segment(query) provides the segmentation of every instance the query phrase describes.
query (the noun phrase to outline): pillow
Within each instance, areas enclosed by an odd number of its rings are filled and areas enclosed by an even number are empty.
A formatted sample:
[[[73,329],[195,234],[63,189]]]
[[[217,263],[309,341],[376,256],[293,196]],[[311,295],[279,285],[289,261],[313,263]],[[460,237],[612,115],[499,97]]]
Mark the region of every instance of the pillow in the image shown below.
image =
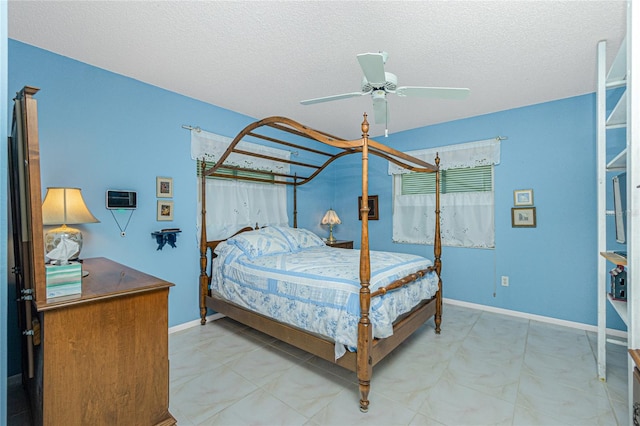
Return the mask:
[[[279,226],[274,226],[273,228],[281,232],[291,247],[291,251],[297,251],[301,249],[324,246],[326,245],[324,241],[314,233],[306,229],[285,227]]]
[[[227,240],[227,244],[233,244],[239,248],[245,255],[251,259],[267,255],[287,253],[291,252],[291,248],[287,241],[282,234],[273,229],[265,228],[253,231],[245,232]]]
[[[226,246],[227,245],[227,241],[223,241],[217,245],[213,252],[214,252],[215,255],[219,256],[222,251]]]

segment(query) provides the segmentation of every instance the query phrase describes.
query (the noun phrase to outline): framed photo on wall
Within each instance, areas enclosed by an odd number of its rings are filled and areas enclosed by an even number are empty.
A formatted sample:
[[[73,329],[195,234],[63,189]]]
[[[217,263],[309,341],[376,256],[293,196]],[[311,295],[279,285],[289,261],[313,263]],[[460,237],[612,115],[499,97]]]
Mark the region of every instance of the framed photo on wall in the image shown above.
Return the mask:
[[[528,207],[524,208],[511,208],[512,216],[512,227],[536,227],[536,207]]]
[[[522,190],[514,190],[514,206],[533,206],[534,202],[533,201],[533,189],[526,189]]]
[[[172,221],[174,218],[174,201],[157,200],[157,221]]]
[[[378,207],[378,195],[368,196],[368,205],[369,209],[368,216],[368,220],[379,220]],[[358,220],[362,220],[360,216],[360,208],[362,204],[362,196],[358,196]]]
[[[168,177],[156,177],[156,194],[157,198],[173,198],[173,179]]]

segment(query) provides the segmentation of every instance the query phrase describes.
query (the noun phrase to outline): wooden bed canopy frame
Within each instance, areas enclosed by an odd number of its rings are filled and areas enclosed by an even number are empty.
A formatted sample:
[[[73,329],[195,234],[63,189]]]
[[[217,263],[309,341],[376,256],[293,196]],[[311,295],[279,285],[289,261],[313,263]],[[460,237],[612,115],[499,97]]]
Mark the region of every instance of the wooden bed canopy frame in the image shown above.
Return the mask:
[[[310,128],[285,117],[270,117],[253,123],[244,128],[233,140],[222,156],[209,169],[203,159],[201,165],[201,199],[200,278],[200,306],[201,324],[205,325],[208,308],[310,353],[355,372],[359,383],[361,411],[367,412],[369,404],[368,396],[373,367],[430,318],[434,317],[436,334],[440,333],[442,302],[440,214],[440,187],[439,158],[437,154],[433,165],[372,140],[368,136],[369,126],[366,113],[361,125],[362,139],[346,140]],[[339,359],[335,359],[334,342],[316,335],[256,313],[212,295],[209,288],[211,279],[207,272],[207,251],[210,250],[211,261],[215,257],[214,250],[223,240],[208,241],[206,233],[206,205],[205,182],[207,177],[229,178],[229,174],[221,173],[219,169],[256,172],[256,170],[224,164],[231,153],[246,155],[313,169],[309,176],[264,172],[274,179],[256,177],[237,177],[238,180],[244,180],[293,186],[294,218],[293,227],[297,227],[296,187],[310,181],[334,161],[346,155],[361,153],[362,163],[362,200],[368,200],[368,164],[369,154],[376,155],[412,172],[435,173],[435,226],[433,267],[418,271],[373,292],[369,289],[371,272],[368,224],[368,202],[363,202],[360,207],[361,225],[361,242],[359,275],[361,284],[359,299],[361,315],[358,325],[357,352],[348,352]],[[382,339],[373,339],[369,311],[372,298],[411,283],[434,270],[438,275],[438,291],[434,297],[421,303],[394,323],[392,336]],[[271,143],[309,152],[328,158],[322,164],[314,164],[287,160],[246,151],[236,146],[247,136]],[[336,148],[338,153],[330,153],[283,140],[256,131],[261,128],[276,129],[294,137],[300,137]],[[254,229],[247,226],[233,235]]]

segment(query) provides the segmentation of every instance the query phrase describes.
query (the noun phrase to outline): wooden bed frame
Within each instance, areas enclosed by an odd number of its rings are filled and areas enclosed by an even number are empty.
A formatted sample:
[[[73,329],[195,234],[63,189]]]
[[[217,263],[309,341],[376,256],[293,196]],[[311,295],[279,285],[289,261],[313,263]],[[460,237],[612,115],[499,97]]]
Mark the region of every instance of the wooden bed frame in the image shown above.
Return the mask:
[[[393,335],[383,339],[373,339],[369,311],[371,299],[408,284],[418,279],[428,272],[435,271],[440,276],[442,264],[441,259],[440,215],[440,183],[439,160],[437,156],[433,165],[386,146],[368,138],[369,125],[365,113],[362,125],[362,139],[348,141],[304,126],[290,119],[282,117],[270,117],[249,125],[236,136],[224,154],[209,168],[203,159],[201,166],[201,198],[202,202],[201,219],[200,264],[200,304],[201,324],[205,325],[208,308],[271,336],[357,373],[359,383],[361,411],[367,412],[369,404],[368,396],[373,367],[430,318],[434,316],[436,333],[440,333],[442,309],[442,282],[439,277],[437,294],[431,299],[423,302],[395,322]],[[360,209],[361,220],[360,281],[360,305],[361,315],[358,326],[357,352],[347,352],[339,359],[335,359],[334,342],[316,335],[250,311],[211,294],[209,287],[211,278],[207,273],[208,260],[215,257],[213,250],[223,240],[209,241],[206,234],[206,205],[205,182],[207,177],[229,177],[229,174],[220,173],[218,169],[254,171],[224,164],[231,152],[278,161],[315,170],[309,176],[303,177],[296,175],[273,173],[274,179],[248,177],[243,180],[292,185],[294,204],[293,227],[297,227],[296,187],[310,181],[332,162],[345,155],[361,153],[362,161],[362,200],[368,200],[368,154],[376,155],[413,172],[436,173],[434,260],[432,267],[412,274],[374,292],[369,289],[371,268],[370,261],[368,224],[368,203],[362,203]],[[269,157],[240,149],[236,146],[247,136],[329,157],[323,164],[303,163]],[[263,127],[272,132],[276,130],[295,137],[301,137],[340,149],[334,154],[282,140],[255,131]],[[254,229],[248,226],[235,234]]]

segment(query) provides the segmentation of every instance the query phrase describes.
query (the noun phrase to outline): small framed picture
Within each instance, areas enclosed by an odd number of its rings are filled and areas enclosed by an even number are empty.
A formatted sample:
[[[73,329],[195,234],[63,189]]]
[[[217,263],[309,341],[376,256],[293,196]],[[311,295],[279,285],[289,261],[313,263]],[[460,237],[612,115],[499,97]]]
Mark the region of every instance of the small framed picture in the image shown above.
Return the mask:
[[[536,227],[536,207],[527,207],[523,208],[511,208],[512,218],[512,227]]]
[[[534,202],[533,201],[533,189],[527,189],[523,190],[514,190],[514,206],[533,206]]]
[[[173,198],[173,179],[168,177],[156,177],[156,194],[157,198]]]
[[[368,216],[368,220],[379,220],[378,207],[378,195],[368,196],[368,205],[369,209]],[[360,208],[362,204],[362,196],[358,196],[358,216],[359,220],[362,220],[360,214]]]
[[[174,201],[157,200],[157,221],[172,221],[174,218]]]

